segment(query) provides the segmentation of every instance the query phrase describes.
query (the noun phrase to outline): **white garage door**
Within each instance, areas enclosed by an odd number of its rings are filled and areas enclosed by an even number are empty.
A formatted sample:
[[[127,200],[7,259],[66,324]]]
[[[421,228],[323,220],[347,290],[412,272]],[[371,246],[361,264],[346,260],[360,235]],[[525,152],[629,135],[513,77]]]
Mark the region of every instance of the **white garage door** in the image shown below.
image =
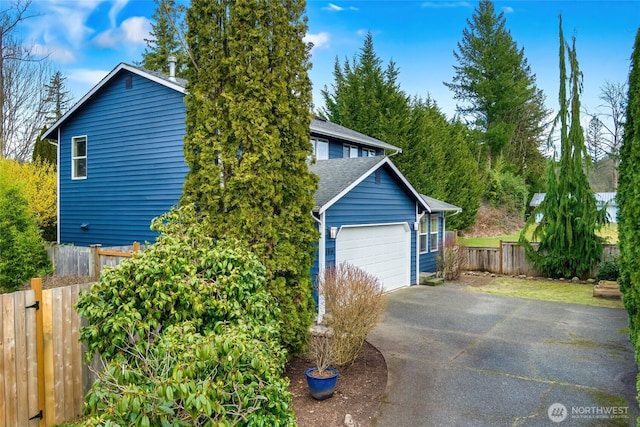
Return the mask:
[[[336,239],[336,264],[346,262],[355,265],[380,278],[386,291],[405,286],[410,284],[410,233],[408,225],[401,224],[384,225],[353,227],[342,227]]]

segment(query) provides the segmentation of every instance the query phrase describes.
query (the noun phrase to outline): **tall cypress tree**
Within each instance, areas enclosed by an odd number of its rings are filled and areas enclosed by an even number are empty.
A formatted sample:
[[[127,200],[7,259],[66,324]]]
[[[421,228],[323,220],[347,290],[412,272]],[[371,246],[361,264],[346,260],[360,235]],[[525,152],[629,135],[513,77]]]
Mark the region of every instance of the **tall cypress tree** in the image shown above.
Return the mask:
[[[184,184],[183,203],[196,202],[214,237],[233,237],[247,242],[267,268],[269,290],[278,300],[281,310],[281,335],[284,344],[293,351],[299,350],[304,343],[314,313],[310,269],[318,236],[311,213],[314,205],[313,196],[317,188],[317,178],[308,171],[306,160],[310,155],[311,85],[307,73],[309,66],[309,47],[302,41],[307,31],[304,0],[193,0],[187,15],[187,42],[194,60],[187,70],[185,159],[190,168]]]
[[[562,20],[560,16],[559,34],[560,42],[560,77],[559,100],[560,107],[557,119],[560,123],[560,137],[561,153],[559,163],[550,167],[546,196],[536,211],[544,214],[540,224],[534,229],[533,240],[539,238],[539,246],[536,251],[525,238],[527,227],[532,226],[536,215],[531,216],[520,239],[525,246],[529,258],[540,271],[552,277],[586,277],[602,255],[602,240],[595,232],[604,221],[603,215],[598,213],[595,196],[591,189],[585,172],[588,162],[588,154],[584,139],[584,134],[580,121],[580,96],[582,75],[579,69],[574,36],[572,46],[568,46],[565,55],[565,42],[562,29]],[[570,90],[570,100],[567,99],[567,82],[565,56],[568,56],[571,73],[569,78]]]
[[[640,29],[639,27],[635,40],[631,61],[631,68],[629,76],[628,97],[623,143],[620,150],[619,183],[617,195],[620,257],[620,278],[619,282],[624,296],[623,300],[629,314],[631,341],[636,347],[636,355],[640,349],[638,338],[640,327],[640,230],[638,226],[640,215]]]

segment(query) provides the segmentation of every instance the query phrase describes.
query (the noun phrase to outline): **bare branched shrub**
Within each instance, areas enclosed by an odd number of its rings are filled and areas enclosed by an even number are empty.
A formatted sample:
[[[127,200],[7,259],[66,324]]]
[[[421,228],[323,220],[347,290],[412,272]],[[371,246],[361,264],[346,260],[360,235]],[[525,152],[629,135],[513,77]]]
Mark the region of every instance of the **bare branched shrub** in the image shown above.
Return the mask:
[[[462,272],[467,269],[468,263],[468,257],[465,246],[459,244],[447,241],[446,244],[441,247],[437,259],[437,270],[439,277],[442,277],[446,280],[454,280],[459,278]]]
[[[327,312],[327,323],[333,330],[332,342],[334,361],[339,366],[344,366],[353,363],[359,355],[367,335],[375,326],[384,310],[386,302],[384,297],[382,284],[378,278],[353,265],[343,263],[334,268],[327,269],[320,281],[320,292],[324,295]]]
[[[313,335],[311,336],[308,348],[308,354],[313,360],[318,371],[318,375],[322,376],[325,370],[335,363],[334,361],[333,342],[333,333],[328,333],[323,335]]]

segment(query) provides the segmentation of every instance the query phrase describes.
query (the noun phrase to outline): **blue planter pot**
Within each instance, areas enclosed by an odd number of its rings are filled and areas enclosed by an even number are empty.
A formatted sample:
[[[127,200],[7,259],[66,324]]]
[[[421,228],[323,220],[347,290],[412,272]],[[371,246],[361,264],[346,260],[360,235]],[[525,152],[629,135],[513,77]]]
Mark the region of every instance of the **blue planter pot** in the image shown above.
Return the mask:
[[[310,372],[317,371],[317,368],[310,368],[305,371],[306,378],[312,397],[318,400],[323,400],[329,398],[333,395],[337,382],[339,372],[333,368],[327,368],[325,371],[328,375],[324,377],[317,377],[312,375]]]

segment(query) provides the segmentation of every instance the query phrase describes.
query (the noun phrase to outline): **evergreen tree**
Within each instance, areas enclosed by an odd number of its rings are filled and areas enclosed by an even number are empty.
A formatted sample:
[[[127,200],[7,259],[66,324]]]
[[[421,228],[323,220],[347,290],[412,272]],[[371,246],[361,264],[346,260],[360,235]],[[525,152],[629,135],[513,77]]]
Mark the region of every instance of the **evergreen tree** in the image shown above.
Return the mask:
[[[183,203],[195,202],[215,238],[233,237],[246,241],[266,267],[270,292],[277,298],[281,311],[280,324],[283,343],[294,352],[304,344],[314,312],[310,271],[318,235],[312,215],[317,178],[309,172],[306,162],[312,151],[310,140],[311,84],[307,74],[309,67],[309,50],[303,39],[307,30],[304,1],[232,0],[194,0],[187,12],[187,43],[194,60],[187,69],[185,160],[190,168],[184,184]]]
[[[397,79],[399,72],[394,62],[390,61],[385,71],[382,65],[382,61],[374,51],[372,34],[368,33],[360,52],[351,61],[345,60],[342,67],[336,57],[334,68],[334,82],[331,90],[325,86],[321,93],[325,103],[322,114],[333,122],[400,147],[405,144],[409,113],[409,99],[399,86]]]
[[[420,193],[451,203],[463,209],[462,213],[446,221],[449,228],[465,228],[473,224],[480,205],[480,200],[484,189],[479,174],[478,165],[468,145],[468,128],[460,122],[449,123],[433,101],[417,99],[412,102],[409,122],[408,141],[401,154],[393,159],[404,175]]]
[[[138,64],[149,70],[160,72],[169,75],[169,70],[168,59],[171,54],[176,58],[176,64],[175,75],[178,77],[184,77],[185,71],[188,61],[188,56],[185,50],[184,43],[184,22],[185,6],[175,4],[175,0],[154,0],[156,4],[156,8],[152,17],[154,23],[152,23],[152,39],[145,39],[147,46],[143,55],[142,61]]]
[[[638,332],[640,328],[640,230],[638,226],[640,215],[640,27],[636,35],[632,56],[628,87],[628,100],[626,108],[626,118],[623,141],[620,151],[619,182],[617,194],[617,201],[619,206],[618,217],[620,257],[620,276],[619,283],[624,296],[623,300],[629,314],[631,341],[636,347],[636,355],[640,349],[640,344],[638,340]]]
[[[528,176],[530,180],[540,175],[544,168],[544,159],[538,149],[542,140],[543,120],[546,115],[543,93],[536,87],[536,79],[524,55],[524,50],[518,47],[507,28],[504,13],[496,15],[493,3],[489,0],[481,0],[471,20],[467,20],[467,27],[463,31],[463,39],[457,44],[458,51],[453,54],[459,65],[454,66],[455,72],[452,82],[444,84],[453,91],[455,99],[466,103],[458,106],[458,112],[464,117],[471,117],[475,126],[482,131],[486,154],[491,160],[503,155],[512,168],[521,176]]]
[[[550,168],[545,198],[528,221],[520,239],[525,246],[529,258],[541,272],[552,277],[586,277],[600,258],[602,253],[602,239],[596,235],[596,230],[604,221],[603,215],[597,209],[595,197],[584,170],[590,164],[580,120],[580,95],[582,83],[582,76],[578,64],[574,36],[572,46],[567,46],[567,54],[571,71],[569,79],[570,89],[570,100],[567,99],[567,81],[565,59],[565,44],[560,16],[559,34],[560,38],[560,80],[559,99],[560,109],[556,120],[560,120],[560,135],[561,153],[559,163]],[[526,239],[525,234],[528,227],[532,225],[537,211],[544,214],[540,224],[534,229],[533,240],[539,238],[539,246],[536,251]]]
[[[32,157],[32,161],[45,161],[51,164],[55,169],[57,166],[57,151],[56,146],[41,138],[47,128],[53,124],[64,115],[71,105],[72,97],[65,84],[66,77],[63,76],[60,71],[56,71],[51,77],[49,84],[45,85],[47,95],[44,104],[44,109],[41,113],[45,115],[46,119],[46,124],[42,129],[35,142]]]

